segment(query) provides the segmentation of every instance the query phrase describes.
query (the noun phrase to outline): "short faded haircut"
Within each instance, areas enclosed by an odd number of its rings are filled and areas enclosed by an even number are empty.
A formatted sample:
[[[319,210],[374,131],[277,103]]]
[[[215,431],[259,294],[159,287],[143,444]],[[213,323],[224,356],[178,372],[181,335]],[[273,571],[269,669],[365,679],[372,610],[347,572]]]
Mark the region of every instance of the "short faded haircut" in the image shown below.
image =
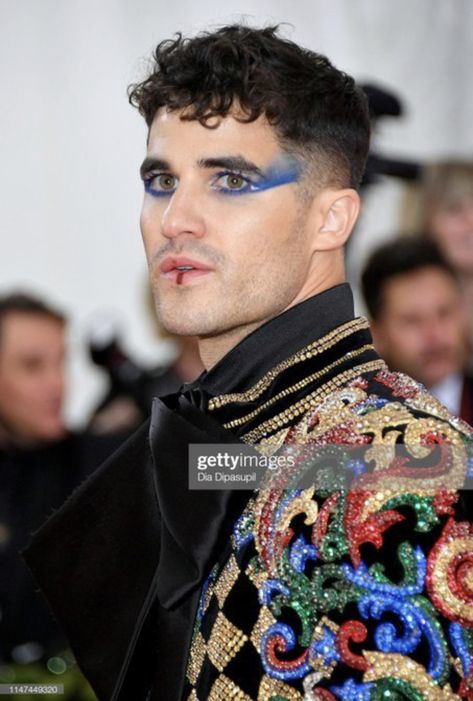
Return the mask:
[[[278,35],[279,26],[257,29],[242,25],[230,25],[186,39],[179,32],[174,38],[161,42],[154,51],[152,71],[144,81],[129,86],[129,100],[144,117],[149,128],[159,108],[165,108],[170,111],[183,110],[182,119],[198,121],[211,129],[216,117],[225,118],[237,104],[239,121],[252,122],[263,114],[277,132],[282,148],[298,157],[315,177],[319,185],[358,188],[363,174],[369,147],[370,123],[366,96],[350,76],[334,67],[327,58]]]

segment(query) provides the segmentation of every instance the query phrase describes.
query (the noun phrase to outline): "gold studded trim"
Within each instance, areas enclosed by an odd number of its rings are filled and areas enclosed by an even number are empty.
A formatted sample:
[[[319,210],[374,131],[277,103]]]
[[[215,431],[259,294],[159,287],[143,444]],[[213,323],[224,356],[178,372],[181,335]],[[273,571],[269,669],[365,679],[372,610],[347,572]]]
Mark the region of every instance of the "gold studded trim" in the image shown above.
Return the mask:
[[[187,678],[192,685],[195,685],[203,665],[206,653],[206,646],[205,641],[199,630],[195,636],[192,642],[187,669]]]
[[[276,619],[267,606],[262,606],[259,613],[258,618],[253,628],[250,638],[258,654],[260,654],[261,640],[263,635],[270,626],[277,622]]]
[[[384,360],[378,359],[357,366],[341,373],[318,389],[312,393],[307,395],[290,407],[279,414],[264,422],[254,429],[243,436],[244,441],[251,444],[256,443],[268,434],[280,429],[289,422],[300,416],[311,409],[316,408],[320,401],[333,392],[341,389],[342,385],[349,382],[362,374],[387,368]],[[224,427],[229,427],[225,423]]]
[[[239,569],[238,564],[233,554],[232,554],[222,571],[214,586],[214,592],[217,598],[220,609],[222,609],[229,594],[239,575]]]
[[[316,653],[311,649],[310,656],[310,663],[313,668],[315,673],[321,678],[329,679],[337,664],[336,658],[329,663],[325,662],[323,654]],[[336,634],[339,629],[338,625],[326,616],[322,616],[314,629],[312,636],[311,648],[312,648],[312,642],[322,640],[324,636],[326,628]]]
[[[369,350],[374,350],[373,344],[367,344],[357,349],[350,352],[326,366],[322,369],[304,378],[295,384],[283,390],[275,395],[248,414],[244,416],[226,423],[225,427],[230,429],[243,424],[255,417],[267,408],[282,399],[316,381],[329,373],[335,368],[350,359],[356,358],[358,356]]]
[[[297,364],[320,354],[331,348],[345,338],[359,331],[369,329],[369,325],[366,318],[360,317],[338,327],[320,339],[317,340],[302,349],[295,354],[278,364],[262,377],[255,385],[245,392],[222,395],[213,398],[209,401],[208,410],[213,411],[234,402],[254,401],[267,389],[276,377],[284,371]]]
[[[296,690],[283,682],[273,679],[266,675],[262,679],[260,684],[258,696],[258,701],[270,701],[275,697],[280,697],[286,699],[289,701],[303,701],[302,695]]]
[[[252,701],[251,697],[245,693],[231,680],[223,674],[220,674],[212,686],[208,699],[208,701]]]
[[[212,663],[219,672],[223,672],[227,665],[228,665],[248,639],[244,633],[226,618],[226,616],[220,611],[217,616],[207,646],[208,655]]]

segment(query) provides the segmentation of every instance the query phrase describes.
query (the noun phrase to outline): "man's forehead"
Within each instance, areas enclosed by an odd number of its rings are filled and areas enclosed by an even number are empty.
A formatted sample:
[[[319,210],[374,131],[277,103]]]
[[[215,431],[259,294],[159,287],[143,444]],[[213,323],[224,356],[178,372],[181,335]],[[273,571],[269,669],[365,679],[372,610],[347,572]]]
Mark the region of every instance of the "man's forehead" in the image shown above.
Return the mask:
[[[268,127],[272,132],[274,129],[266,117],[264,113],[248,122],[248,113],[237,107],[233,107],[224,115],[214,115],[205,120],[208,129],[214,129],[233,122],[245,125],[259,125]],[[198,124],[202,126],[200,120],[195,118],[191,108],[177,109],[171,109],[164,106],[157,110],[153,119],[152,126],[157,122],[164,124],[178,122],[185,124]]]
[[[204,125],[195,119],[185,119],[186,111],[171,111],[161,108],[153,120],[148,134],[147,149],[148,155],[169,156],[175,153],[196,160],[225,155],[232,153],[264,158],[271,157],[281,149],[276,131],[262,115],[252,122],[245,122],[238,119],[239,113],[232,112],[227,116],[214,118]]]
[[[458,300],[461,294],[457,282],[448,271],[441,267],[432,265],[409,271],[394,276],[386,281],[384,295],[391,305],[403,305],[415,308],[432,306],[434,299],[431,295],[427,296],[415,294],[416,289],[423,289],[427,286],[435,293],[439,293],[435,299],[441,298]]]
[[[0,333],[5,338],[25,338],[31,340],[31,334],[39,334],[47,333],[48,335],[52,332],[64,335],[65,333],[64,324],[59,320],[45,314],[30,312],[16,311],[12,311],[5,315],[0,324]]]

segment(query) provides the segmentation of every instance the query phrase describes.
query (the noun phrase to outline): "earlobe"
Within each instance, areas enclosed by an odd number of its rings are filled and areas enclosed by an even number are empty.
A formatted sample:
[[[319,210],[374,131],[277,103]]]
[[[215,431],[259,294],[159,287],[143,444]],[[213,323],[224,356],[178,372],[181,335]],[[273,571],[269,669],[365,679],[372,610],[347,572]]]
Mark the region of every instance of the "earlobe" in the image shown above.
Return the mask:
[[[327,190],[321,193],[320,211],[322,215],[322,221],[318,229],[316,240],[317,250],[332,250],[342,248],[345,244],[353,228],[359,213],[360,207],[360,199],[358,193],[350,188],[342,190]]]

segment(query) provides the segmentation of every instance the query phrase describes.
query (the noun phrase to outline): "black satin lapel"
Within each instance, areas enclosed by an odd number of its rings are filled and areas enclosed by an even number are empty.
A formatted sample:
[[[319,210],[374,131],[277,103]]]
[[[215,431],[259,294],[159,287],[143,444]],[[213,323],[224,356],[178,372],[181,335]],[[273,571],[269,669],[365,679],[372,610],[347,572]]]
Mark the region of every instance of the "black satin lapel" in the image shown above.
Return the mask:
[[[131,647],[143,622],[143,607],[147,600],[159,558],[160,518],[155,492],[148,440],[149,421],[113,456],[83,484],[35,535],[24,556],[67,636],[78,663],[100,699],[111,699],[121,670],[132,653]]]
[[[229,538],[234,520],[249,497],[249,492],[222,490],[188,490],[188,446],[192,443],[239,443],[237,438],[181,397],[179,401],[179,414],[171,410],[159,399],[154,400],[150,440],[155,468],[156,488],[162,517],[161,552],[158,569],[157,591],[160,604],[167,609],[175,606],[194,589],[199,586],[218,555],[219,549]]]

